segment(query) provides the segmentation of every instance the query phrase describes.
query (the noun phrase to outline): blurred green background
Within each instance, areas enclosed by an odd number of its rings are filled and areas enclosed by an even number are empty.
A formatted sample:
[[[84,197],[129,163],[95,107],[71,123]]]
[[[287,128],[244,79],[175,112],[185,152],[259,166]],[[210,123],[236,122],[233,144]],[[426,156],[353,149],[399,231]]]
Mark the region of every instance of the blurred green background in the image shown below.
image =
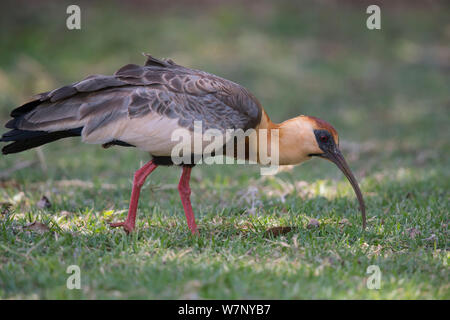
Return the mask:
[[[207,71],[241,84],[257,96],[273,121],[278,122],[300,114],[313,115],[332,123],[340,134],[342,150],[361,183],[373,226],[392,218],[392,240],[395,247],[412,228],[421,230],[421,237],[404,254],[428,252],[422,240],[434,234],[438,239],[433,248],[439,251],[435,269],[423,271],[420,279],[436,276],[427,290],[414,289],[409,297],[448,297],[448,269],[442,265],[442,258],[447,261],[450,139],[449,125],[450,115],[450,8],[447,1],[132,1],[76,1],[81,8],[81,30],[68,30],[66,8],[73,1],[1,1],[0,9],[0,124],[7,121],[11,110],[35,94],[77,81],[90,74],[111,74],[127,63],[144,64],[143,52],[172,59],[178,64]],[[1,198],[7,202],[22,190],[28,200],[15,206],[18,216],[31,221],[43,213],[33,207],[42,194],[48,194],[58,210],[102,212],[105,208],[123,209],[127,207],[132,174],[149,156],[127,148],[102,149],[98,146],[83,145],[76,139],[68,139],[42,147],[45,163],[40,168],[36,150],[0,158]],[[193,201],[200,218],[212,219],[217,210],[228,210],[238,217],[244,208],[237,200],[250,185],[260,187],[262,206],[260,214],[274,214],[283,208],[292,214],[305,209],[308,215],[317,218],[345,214],[345,208],[352,207],[352,220],[356,229],[361,225],[354,197],[339,171],[331,163],[316,160],[266,180],[261,178],[257,167],[203,166],[193,171]],[[153,187],[162,187],[155,193],[144,192],[140,209],[151,217],[150,210],[168,211],[182,230],[185,226],[176,190],[164,190],[163,185],[177,183],[179,170],[165,168],[155,172],[148,183]],[[75,193],[58,185],[58,181],[75,180],[94,181],[99,188]],[[371,3],[381,6],[381,30],[368,30],[366,9]],[[238,293],[226,296],[205,291],[196,297],[259,297],[274,298],[269,291]],[[314,297],[360,297],[358,291],[345,295],[349,290],[343,287],[316,293]],[[298,186],[298,180],[312,183],[315,203],[304,199],[306,207],[296,198],[307,186]],[[28,296],[20,285],[10,283],[2,294]],[[101,190],[101,184],[112,184],[119,187],[114,191]],[[51,191],[57,184],[63,193],[72,192],[68,198]],[[39,297],[60,297],[58,293],[46,294],[36,288]],[[175,290],[161,297],[180,297]],[[396,297],[394,288],[389,294],[374,297]],[[304,296],[286,291],[287,298]],[[286,185],[294,186],[295,191],[285,191]],[[335,193],[345,197],[345,202],[340,202]],[[12,278],[20,275],[8,269]],[[104,297],[86,293],[83,297]],[[429,263],[419,259],[418,264],[424,266]],[[327,212],[329,200],[334,209]],[[135,293],[137,297],[153,295]]]
[[[143,63],[142,51],[156,56],[171,58],[179,64],[211,72],[244,85],[258,97],[273,120],[278,122],[300,114],[313,115],[324,119],[335,125],[344,141],[359,144],[373,152],[368,164],[385,168],[398,166],[399,162],[388,157],[397,152],[403,161],[428,152],[427,160],[447,159],[449,149],[449,103],[450,33],[449,10],[444,1],[427,1],[382,3],[382,30],[367,30],[365,9],[370,2],[360,1],[281,1],[276,4],[266,1],[173,1],[133,1],[121,2],[81,1],[82,29],[70,31],[65,27],[67,1],[2,1],[2,17],[0,24],[0,120],[6,122],[11,109],[21,104],[33,95],[80,79],[90,74],[111,74],[127,63]],[[61,150],[67,142],[61,141],[56,148]]]

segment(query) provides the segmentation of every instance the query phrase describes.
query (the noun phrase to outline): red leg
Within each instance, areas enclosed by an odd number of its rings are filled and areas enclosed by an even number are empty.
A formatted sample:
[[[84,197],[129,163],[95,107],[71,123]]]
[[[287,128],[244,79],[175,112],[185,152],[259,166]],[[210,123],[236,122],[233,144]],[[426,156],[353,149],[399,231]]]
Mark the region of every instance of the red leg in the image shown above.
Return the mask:
[[[189,185],[190,175],[192,167],[184,166],[182,174],[179,183],[178,188],[180,196],[185,213],[187,221],[188,226],[192,234],[198,234],[198,230],[195,221],[195,219],[191,204],[190,199],[191,190]]]
[[[132,190],[128,214],[126,219],[124,222],[112,223],[109,225],[112,227],[123,227],[126,232],[129,233],[133,231],[135,227],[136,214],[137,210],[140,193],[141,188],[144,184],[145,180],[150,174],[150,173],[156,169],[157,165],[151,160],[141,168],[135,172],[134,177]]]

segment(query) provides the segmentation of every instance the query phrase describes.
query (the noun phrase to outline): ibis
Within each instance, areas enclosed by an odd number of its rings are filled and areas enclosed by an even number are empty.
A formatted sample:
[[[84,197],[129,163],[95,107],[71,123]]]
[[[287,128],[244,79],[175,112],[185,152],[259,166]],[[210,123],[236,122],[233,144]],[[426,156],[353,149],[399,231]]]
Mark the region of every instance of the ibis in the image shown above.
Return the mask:
[[[312,116],[298,116],[278,124],[271,121],[256,97],[241,85],[209,73],[181,66],[169,59],[158,59],[146,54],[147,60],[143,66],[132,64],[125,65],[112,75],[92,75],[78,82],[47,92],[39,94],[26,103],[11,112],[11,119],[5,124],[10,131],[3,134],[0,141],[9,143],[2,148],[2,154],[17,153],[68,137],[80,136],[83,143],[100,144],[105,148],[113,146],[135,147],[150,154],[151,160],[135,172],[127,218],[122,222],[110,223],[111,227],[121,227],[128,233],[134,231],[140,191],[147,177],[159,166],[174,166],[172,151],[176,143],[171,135],[177,130],[182,129],[192,132],[196,121],[201,121],[206,129],[226,130],[230,129],[255,130],[258,135],[267,135],[276,129],[278,133],[278,161],[280,165],[296,165],[315,157],[326,159],[336,164],[352,185],[358,199],[364,230],[366,225],[364,200],[356,179],[345,160],[339,148],[339,137],[337,132],[328,122]],[[190,173],[196,163],[185,161],[176,165],[182,168],[178,189],[190,231],[194,234],[198,233],[190,198]],[[256,149],[261,148],[261,144],[257,144]]]

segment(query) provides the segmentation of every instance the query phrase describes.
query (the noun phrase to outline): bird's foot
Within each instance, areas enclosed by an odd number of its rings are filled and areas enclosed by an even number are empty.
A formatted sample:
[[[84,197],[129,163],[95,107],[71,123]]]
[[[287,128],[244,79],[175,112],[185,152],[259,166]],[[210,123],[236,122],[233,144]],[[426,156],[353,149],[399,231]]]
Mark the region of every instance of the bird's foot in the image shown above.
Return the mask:
[[[191,234],[195,236],[199,236],[200,235],[197,227],[195,224],[195,223],[194,221],[194,226],[190,226],[189,228],[191,232]]]
[[[133,224],[129,222],[125,221],[123,222],[109,223],[110,227],[112,228],[121,227],[125,230],[127,234],[131,233],[135,228]]]

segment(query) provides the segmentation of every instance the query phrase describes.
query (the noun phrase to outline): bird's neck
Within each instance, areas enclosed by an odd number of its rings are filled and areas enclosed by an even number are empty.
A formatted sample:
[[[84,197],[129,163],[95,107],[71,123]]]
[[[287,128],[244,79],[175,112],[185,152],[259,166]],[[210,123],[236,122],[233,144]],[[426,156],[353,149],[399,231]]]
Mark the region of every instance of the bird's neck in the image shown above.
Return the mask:
[[[298,118],[293,118],[278,124],[271,121],[268,115],[263,111],[261,122],[257,128],[258,136],[258,147],[257,145],[258,155],[266,153],[269,156],[273,156],[273,147],[278,148],[278,164],[283,165],[291,165],[298,164],[309,159],[306,153],[303,152],[302,145],[303,141],[301,139],[303,132],[305,132],[309,129],[302,125]],[[263,164],[259,156],[258,157],[258,162]]]

